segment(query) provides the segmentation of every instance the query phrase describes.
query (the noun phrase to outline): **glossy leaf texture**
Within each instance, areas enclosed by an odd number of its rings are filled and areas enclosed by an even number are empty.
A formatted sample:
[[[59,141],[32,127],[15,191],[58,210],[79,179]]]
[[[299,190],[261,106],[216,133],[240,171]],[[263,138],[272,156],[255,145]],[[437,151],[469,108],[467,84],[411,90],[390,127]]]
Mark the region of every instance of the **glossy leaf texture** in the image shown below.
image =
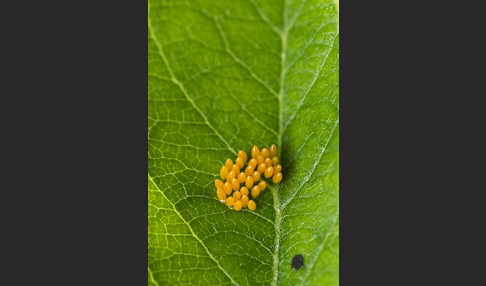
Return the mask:
[[[339,203],[339,55],[338,8],[334,0],[149,0],[148,15],[148,165],[148,272],[150,285],[338,285],[339,275]],[[226,158],[236,158],[236,152],[241,149],[249,153],[251,146],[268,146],[277,143],[281,157],[284,179],[279,185],[270,185],[257,200],[257,211],[233,211],[217,200],[213,182]],[[304,266],[297,270],[291,268],[292,258],[298,254],[304,257]]]

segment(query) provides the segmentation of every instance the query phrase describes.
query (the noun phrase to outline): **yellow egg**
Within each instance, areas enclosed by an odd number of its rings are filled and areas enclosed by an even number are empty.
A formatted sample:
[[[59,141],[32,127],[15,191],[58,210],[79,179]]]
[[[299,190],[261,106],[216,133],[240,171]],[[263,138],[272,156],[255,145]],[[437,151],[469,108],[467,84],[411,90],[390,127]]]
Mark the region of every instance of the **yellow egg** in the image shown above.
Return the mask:
[[[233,191],[238,191],[240,186],[238,179],[234,178],[233,178],[231,182],[232,187]]]
[[[239,200],[238,200],[235,202],[234,203],[233,207],[235,211],[240,211],[242,208],[242,202]]]
[[[224,165],[220,170],[220,174],[221,178],[226,179],[228,175],[228,171],[226,167]]]
[[[245,182],[246,176],[246,174],[242,172],[238,175],[238,179],[239,183],[241,183]]]
[[[217,190],[217,194],[218,200],[222,201],[226,200],[226,194],[222,188],[218,188]]]
[[[275,172],[277,173],[282,171],[282,166],[279,164],[278,163],[275,167]]]
[[[253,168],[257,168],[256,167],[258,163],[257,159],[253,158],[249,161],[248,166],[252,166]]]
[[[242,196],[246,195],[246,197],[249,193],[249,191],[247,187],[245,186],[241,187],[240,190],[241,195],[244,195]]]
[[[228,182],[231,182],[233,178],[235,178],[236,175],[235,172],[231,171],[228,173],[228,175],[226,179]]]
[[[267,157],[264,161],[264,163],[266,166],[267,167],[273,166],[272,165],[272,159],[268,158]]]
[[[238,157],[235,162],[235,166],[236,164],[239,168],[240,169],[244,166],[244,162],[242,158],[240,157]]]
[[[270,147],[269,152],[270,150],[270,156],[272,157],[277,155],[277,148],[275,144],[272,144]]]
[[[242,158],[243,162],[246,163],[247,159],[247,155],[245,151],[241,150],[238,152],[238,157]]]
[[[216,188],[222,188],[224,187],[224,183],[220,180],[219,179],[215,179],[215,184]]]
[[[266,167],[264,174],[265,178],[269,178],[272,177],[273,173],[274,175],[274,168],[272,167],[268,167],[267,169]]]
[[[232,187],[231,183],[229,183],[228,181],[224,183],[224,190],[227,195],[230,195],[232,192]]]
[[[252,210],[252,211],[256,209],[256,204],[253,200],[249,200],[248,205],[248,209]]]
[[[248,205],[249,199],[247,195],[242,195],[242,196],[240,200],[242,203],[242,207],[247,207]]]
[[[233,198],[237,200],[239,200],[241,197],[241,193],[239,191],[235,191],[233,194]]]
[[[254,179],[254,182],[258,182],[260,179],[260,173],[258,171],[254,171],[252,175]]]
[[[233,165],[233,163],[231,159],[229,158],[228,158],[225,163],[225,167],[229,170],[231,170],[231,169]]]
[[[260,153],[264,158],[266,158],[270,155],[270,151],[266,148],[262,148],[262,149]]]
[[[253,186],[254,182],[254,180],[252,176],[247,176],[246,181],[245,179],[245,183],[246,187],[251,188]]]
[[[251,152],[252,158],[256,158],[260,153],[259,149],[256,145],[252,147]]]
[[[265,190],[267,185],[266,181],[262,180],[258,185],[261,191]]]
[[[257,185],[253,187],[251,191],[251,194],[253,198],[257,198],[260,194],[260,189],[258,185]]]
[[[281,172],[276,173],[273,177],[272,180],[273,183],[279,183],[282,179],[283,177]]]
[[[239,174],[240,172],[240,169],[238,165],[234,164],[232,168],[232,170],[234,173],[234,174],[236,178]]]
[[[233,206],[234,202],[234,200],[232,196],[228,197],[226,200],[226,204],[229,206]]]
[[[262,163],[258,165],[257,171],[262,174],[263,172],[264,174],[264,172],[267,167],[265,163]]]

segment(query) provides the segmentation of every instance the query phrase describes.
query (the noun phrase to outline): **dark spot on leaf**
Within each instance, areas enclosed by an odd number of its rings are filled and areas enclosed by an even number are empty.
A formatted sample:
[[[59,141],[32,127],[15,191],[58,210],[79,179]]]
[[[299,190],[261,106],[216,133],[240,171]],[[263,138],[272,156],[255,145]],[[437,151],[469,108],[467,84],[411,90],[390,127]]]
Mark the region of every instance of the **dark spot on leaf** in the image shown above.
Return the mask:
[[[302,255],[298,254],[293,257],[291,264],[292,268],[296,270],[300,269],[304,264],[304,260]]]

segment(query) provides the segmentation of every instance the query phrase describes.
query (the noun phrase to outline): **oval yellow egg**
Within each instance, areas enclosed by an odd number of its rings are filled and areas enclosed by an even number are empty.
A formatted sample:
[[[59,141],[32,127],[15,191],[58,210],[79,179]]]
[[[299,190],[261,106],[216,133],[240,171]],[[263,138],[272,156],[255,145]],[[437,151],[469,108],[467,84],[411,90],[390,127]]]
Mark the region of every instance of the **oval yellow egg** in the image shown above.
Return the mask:
[[[246,197],[249,193],[249,191],[247,187],[245,186],[241,187],[240,190],[241,195],[244,195],[242,196],[246,195]]]
[[[220,170],[220,174],[221,178],[226,179],[228,174],[228,171],[226,167],[224,165]]]
[[[242,172],[238,175],[238,179],[239,183],[241,183],[245,182],[246,176],[246,174]]]
[[[228,174],[227,178],[225,179],[230,182],[231,182],[234,177],[235,179],[235,173],[232,171],[231,170]]]
[[[258,185],[257,185],[253,187],[251,191],[251,194],[253,198],[257,198],[260,194],[260,189]]]
[[[261,191],[265,190],[267,185],[266,181],[262,180],[258,185]]]
[[[229,158],[228,158],[225,163],[225,167],[229,170],[231,170],[231,169],[233,165],[233,163],[231,159]]]
[[[272,167],[268,167],[267,169],[266,167],[264,174],[265,178],[269,178],[272,177],[273,173],[274,175],[274,168]]]
[[[260,180],[260,176],[261,176],[259,172],[258,171],[254,171],[252,175],[254,179],[254,182],[258,182]]]
[[[240,169],[238,165],[236,164],[234,164],[232,168],[232,170],[234,173],[235,177],[237,177],[239,175],[240,171]]]
[[[217,194],[218,200],[223,201],[226,199],[226,194],[222,188],[218,188],[217,190]]]
[[[252,158],[256,158],[260,153],[259,148],[255,145],[254,145],[251,150],[251,154]]]
[[[282,179],[283,177],[281,172],[276,173],[273,177],[272,180],[273,183],[279,183]]]
[[[258,165],[257,171],[261,173],[262,175],[267,167],[265,163],[262,163]]]
[[[238,179],[234,178],[233,178],[231,182],[232,187],[233,191],[238,191],[240,186]]]
[[[246,181],[245,179],[245,184],[247,188],[251,188],[253,186],[254,182],[254,180],[252,176],[247,176]]]
[[[237,165],[240,170],[244,165],[244,162],[242,158],[240,157],[238,157],[235,161],[235,165]]]
[[[228,206],[233,206],[234,202],[234,200],[232,196],[229,197],[225,200],[227,201],[225,201]]]
[[[224,187],[224,183],[220,180],[219,179],[215,179],[215,187],[218,188],[222,188]]]
[[[247,155],[245,151],[241,150],[238,152],[238,157],[242,158],[243,162],[246,163],[247,159]]]
[[[235,202],[234,203],[233,207],[235,211],[240,211],[242,208],[242,202],[239,200],[238,200]]]
[[[252,210],[252,211],[256,209],[256,204],[253,200],[249,200],[248,205],[248,209]]]
[[[265,158],[269,157],[270,153],[270,151],[266,148],[262,148],[261,152],[259,153]]]
[[[227,181],[227,182],[224,183],[224,190],[227,195],[230,195],[232,192],[232,187],[231,183]]]
[[[247,207],[248,205],[249,199],[247,195],[242,195],[242,196],[240,200],[242,203],[242,207]]]
[[[270,156],[272,157],[277,155],[277,148],[275,144],[272,144],[270,147],[269,152],[270,150]]]

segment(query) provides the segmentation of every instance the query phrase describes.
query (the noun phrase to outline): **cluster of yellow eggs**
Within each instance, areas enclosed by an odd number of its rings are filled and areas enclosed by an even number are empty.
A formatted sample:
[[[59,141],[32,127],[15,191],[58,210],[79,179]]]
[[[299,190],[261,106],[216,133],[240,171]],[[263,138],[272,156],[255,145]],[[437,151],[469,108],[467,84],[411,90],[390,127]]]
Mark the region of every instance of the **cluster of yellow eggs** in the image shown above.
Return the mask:
[[[277,156],[277,148],[274,143],[269,149],[263,147],[261,151],[257,146],[253,146],[251,150],[251,157],[245,169],[243,169],[248,159],[246,151],[240,150],[234,164],[230,157],[226,160],[225,165],[221,167],[220,175],[223,180],[217,179],[215,181],[216,191],[218,199],[236,211],[240,211],[241,209],[246,207],[251,210],[256,210],[256,202],[248,197],[251,189],[251,197],[255,199],[266,189],[267,183],[263,178],[269,179],[272,178],[272,183],[279,183],[282,179],[282,167],[279,163],[279,159]],[[240,183],[244,185],[240,189]]]

